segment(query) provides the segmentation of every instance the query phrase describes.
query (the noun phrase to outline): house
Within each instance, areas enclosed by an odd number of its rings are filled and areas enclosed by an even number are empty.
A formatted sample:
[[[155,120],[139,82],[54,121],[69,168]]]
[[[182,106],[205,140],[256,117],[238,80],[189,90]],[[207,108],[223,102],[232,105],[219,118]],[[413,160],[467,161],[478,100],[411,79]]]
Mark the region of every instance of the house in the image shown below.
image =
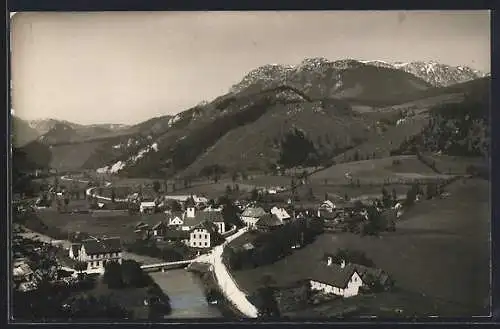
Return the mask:
[[[69,249],[69,257],[73,259],[87,263],[87,273],[104,273],[105,263],[109,261],[115,261],[121,264],[122,260],[122,248],[120,238],[106,238],[100,239],[94,238],[82,241],[82,243],[73,244]]]
[[[19,284],[25,282],[32,282],[34,278],[34,273],[30,266],[25,262],[23,261],[17,261],[19,262],[14,262],[13,267],[13,278],[14,282],[19,283]]]
[[[209,212],[201,211],[196,212],[187,212],[182,225],[181,229],[186,231],[190,231],[196,226],[203,222],[213,223],[220,234],[226,233],[226,226],[221,212],[215,212],[213,211]]]
[[[210,222],[204,221],[193,228],[189,233],[189,241],[188,246],[195,248],[210,248],[225,240],[218,231],[216,225]]]
[[[183,212],[170,212],[172,213],[168,214],[168,226],[170,227],[181,228],[184,222],[184,216]]]
[[[161,221],[160,221],[151,228],[152,236],[156,238],[157,237],[162,237],[166,231],[168,227],[168,226],[165,222]]]
[[[330,257],[326,266],[324,264],[315,270],[309,280],[311,289],[316,291],[320,291],[324,293],[337,295],[346,298],[358,295],[360,287],[364,284],[362,279],[355,266],[346,263],[343,260],[340,265],[332,262],[332,258]]]
[[[283,222],[287,221],[291,219],[291,217],[287,211],[283,208],[281,208],[274,206],[275,207],[271,208],[270,212],[275,215]]]
[[[241,220],[249,227],[255,227],[256,222],[263,216],[267,214],[265,210],[261,207],[251,206],[245,209],[241,215]]]
[[[144,200],[140,202],[140,207],[139,209],[141,213],[154,213],[154,212],[156,208],[156,202],[155,204],[154,200],[148,200],[146,201]]]
[[[358,295],[361,287],[369,285],[375,282],[379,283],[382,287],[389,287],[392,283],[390,278],[385,272],[380,269],[371,268],[363,265],[347,263],[342,259],[338,264],[334,262],[332,256],[327,256],[326,264],[322,264],[314,270],[313,274],[310,279],[310,285],[312,290],[321,291],[328,294],[333,294],[347,298]]]
[[[175,242],[181,242],[187,245],[189,244],[190,234],[191,233],[187,231],[177,230],[168,229],[164,232],[163,239],[164,241]]]
[[[283,225],[283,222],[274,214],[267,214],[259,218],[255,225],[256,228],[261,231],[268,232],[273,230]]]

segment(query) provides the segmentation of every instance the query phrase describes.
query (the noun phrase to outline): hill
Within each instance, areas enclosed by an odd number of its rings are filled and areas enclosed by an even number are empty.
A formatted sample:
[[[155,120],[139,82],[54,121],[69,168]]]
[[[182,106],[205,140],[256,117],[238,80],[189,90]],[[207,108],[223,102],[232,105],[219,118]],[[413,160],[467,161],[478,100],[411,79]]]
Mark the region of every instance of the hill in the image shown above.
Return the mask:
[[[41,134],[35,129],[30,126],[29,123],[15,116],[12,116],[11,121],[11,130],[12,142],[13,146],[18,147],[24,146],[28,143],[37,139]]]

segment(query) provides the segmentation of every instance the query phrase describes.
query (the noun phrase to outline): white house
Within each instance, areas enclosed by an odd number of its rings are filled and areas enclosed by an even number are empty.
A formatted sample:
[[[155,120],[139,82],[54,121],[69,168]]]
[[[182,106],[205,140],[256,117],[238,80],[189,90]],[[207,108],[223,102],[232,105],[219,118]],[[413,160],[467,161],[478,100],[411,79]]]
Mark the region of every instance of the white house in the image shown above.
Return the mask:
[[[69,257],[73,259],[87,263],[87,273],[104,273],[104,268],[107,261],[115,261],[121,264],[122,260],[122,248],[120,238],[110,238],[98,239],[97,238],[84,240],[81,244],[73,244],[69,249]]]
[[[217,227],[213,223],[207,222],[202,222],[193,228],[190,232],[188,246],[195,248],[211,248],[219,242],[223,242],[223,239],[219,233]]]
[[[143,213],[151,213],[155,211],[156,205],[154,201],[142,201],[140,204],[140,212]]]
[[[184,223],[184,214],[181,212],[174,212],[168,215],[168,226],[173,227],[182,227],[182,226]]]
[[[275,206],[271,209],[271,211],[270,212],[283,222],[287,221],[291,219],[291,217],[288,213],[284,208],[279,208]]]
[[[251,207],[247,207],[241,215],[241,220],[249,227],[255,227],[255,225],[259,219],[263,216],[267,214],[265,210],[263,208],[259,207],[249,206]]]
[[[322,217],[322,213],[332,213],[336,208],[333,202],[329,200],[324,200],[318,208],[318,217]]]
[[[314,272],[312,277],[310,279],[310,285],[312,290],[321,291],[328,294],[334,294],[346,298],[358,295],[360,287],[364,284],[362,279],[355,266],[351,264],[346,265],[345,261],[342,261],[340,265],[332,263],[332,258],[329,256],[327,265]]]

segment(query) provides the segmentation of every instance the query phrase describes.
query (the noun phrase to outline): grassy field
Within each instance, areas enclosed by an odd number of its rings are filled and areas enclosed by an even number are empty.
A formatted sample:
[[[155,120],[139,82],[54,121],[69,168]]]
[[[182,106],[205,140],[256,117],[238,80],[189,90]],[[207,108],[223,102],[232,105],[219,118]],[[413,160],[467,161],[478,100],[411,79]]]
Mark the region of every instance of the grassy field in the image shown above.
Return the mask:
[[[314,243],[271,265],[249,270],[237,271],[233,274],[241,288],[248,292],[254,291],[263,275],[271,274],[279,284],[286,284],[309,276],[317,266],[321,266],[321,259],[325,252],[333,253],[340,247],[364,251],[378,266],[386,271],[395,279],[398,286],[407,291],[424,294],[432,298],[455,303],[460,313],[465,307],[469,313],[460,315],[484,315],[488,313],[490,281],[490,236],[489,190],[488,182],[477,180],[460,180],[450,185],[446,190],[452,194],[446,199],[423,201],[406,213],[405,219],[397,223],[397,231],[379,237],[362,237],[351,234],[322,234]]]
[[[361,185],[372,184],[382,184],[388,180],[392,181],[407,180],[409,181],[417,179],[432,178],[446,178],[449,176],[443,175],[438,175],[420,161],[413,155],[407,156],[395,156],[383,158],[344,163],[335,165],[313,174],[310,178],[311,183],[323,183],[326,178],[330,184],[348,184],[349,180],[344,175],[349,172],[355,182],[359,178]]]
[[[134,232],[136,223],[143,222],[152,226],[161,220],[165,220],[165,215],[160,213],[151,215],[128,215],[108,217],[94,217],[89,214],[79,214],[59,213],[52,209],[38,211],[39,216],[45,224],[51,227],[56,227],[65,232],[84,232],[97,237],[105,235],[108,236],[120,236],[123,242],[135,241],[136,234]]]

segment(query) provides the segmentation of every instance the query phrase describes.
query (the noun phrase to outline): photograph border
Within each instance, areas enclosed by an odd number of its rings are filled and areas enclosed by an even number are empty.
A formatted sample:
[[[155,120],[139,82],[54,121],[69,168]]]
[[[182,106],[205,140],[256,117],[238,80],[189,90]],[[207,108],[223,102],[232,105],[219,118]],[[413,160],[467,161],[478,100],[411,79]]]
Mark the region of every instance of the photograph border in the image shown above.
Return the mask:
[[[204,4],[200,1],[180,1],[176,4],[168,3],[161,1],[133,1],[129,0],[117,1],[104,1],[93,3],[81,0],[68,2],[63,0],[58,1],[14,0],[9,1],[6,14],[7,36],[4,46],[6,50],[7,64],[6,95],[7,103],[4,127],[6,144],[4,143],[6,158],[2,179],[8,189],[6,195],[1,201],[6,203],[2,209],[6,209],[5,216],[7,225],[2,227],[5,244],[5,250],[11,251],[11,197],[10,184],[11,180],[10,109],[10,95],[9,86],[10,82],[9,47],[9,12],[36,11],[152,11],[175,10],[322,10],[346,10],[369,9],[376,10],[389,9],[396,10],[417,9],[442,10],[460,9],[494,9],[494,1],[474,1],[466,5],[449,1],[444,2],[418,1],[405,2],[403,8],[394,6],[395,1],[377,1],[376,6],[367,4],[368,1],[351,3],[343,1],[327,7],[308,3],[309,7],[264,4],[254,1],[240,1],[236,4],[230,1],[219,1],[210,5]],[[439,317],[424,320],[416,319],[412,321],[377,321],[377,319],[368,319],[364,322],[358,320],[332,321],[262,321],[246,320],[238,321],[204,320],[200,319],[164,322],[170,324],[180,324],[184,323],[195,324],[264,324],[309,325],[320,324],[349,326],[371,324],[438,324],[480,324],[496,322],[500,319],[499,297],[500,293],[500,278],[496,270],[500,259],[500,242],[496,241],[500,235],[500,227],[496,219],[499,215],[500,209],[495,205],[495,200],[500,200],[497,190],[500,177],[493,169],[500,156],[497,143],[500,138],[498,131],[492,128],[491,133],[491,166],[490,191],[492,220],[490,225],[491,229],[491,282],[492,286],[491,299],[492,316],[479,316],[472,318],[454,318],[450,319]],[[500,31],[498,14],[492,10],[491,15],[491,75],[496,77],[499,72],[498,55],[498,42],[495,31]],[[500,122],[499,115],[494,109],[500,102],[498,94],[492,91],[500,89],[500,85],[492,77],[491,86],[491,126],[495,122]],[[5,282],[10,286],[10,274],[11,268],[10,257],[6,257],[7,262]],[[5,309],[10,308],[10,290],[3,284],[1,289],[6,289]],[[148,325],[145,323],[137,323],[133,322],[126,325]],[[84,326],[80,321],[71,325]],[[88,324],[97,324],[95,321]]]

